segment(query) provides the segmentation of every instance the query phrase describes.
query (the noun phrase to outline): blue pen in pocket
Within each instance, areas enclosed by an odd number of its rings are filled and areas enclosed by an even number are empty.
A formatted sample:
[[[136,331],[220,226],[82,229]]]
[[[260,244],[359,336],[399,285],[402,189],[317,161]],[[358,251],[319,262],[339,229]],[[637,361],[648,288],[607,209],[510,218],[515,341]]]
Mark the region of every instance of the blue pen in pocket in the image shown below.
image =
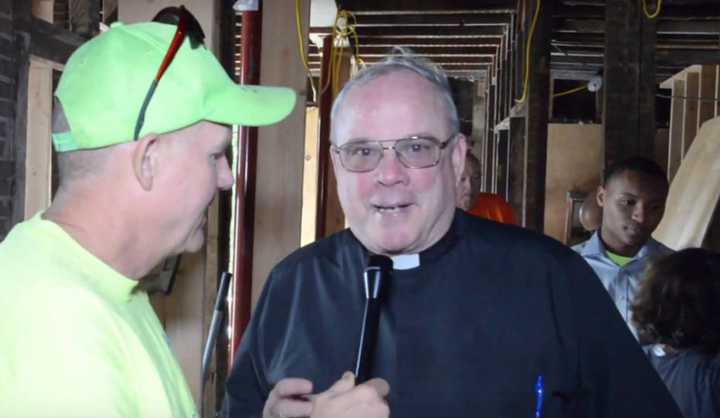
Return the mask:
[[[544,386],[543,379],[542,375],[538,375],[534,388],[535,394],[536,395],[535,418],[542,418],[542,410],[544,394]]]

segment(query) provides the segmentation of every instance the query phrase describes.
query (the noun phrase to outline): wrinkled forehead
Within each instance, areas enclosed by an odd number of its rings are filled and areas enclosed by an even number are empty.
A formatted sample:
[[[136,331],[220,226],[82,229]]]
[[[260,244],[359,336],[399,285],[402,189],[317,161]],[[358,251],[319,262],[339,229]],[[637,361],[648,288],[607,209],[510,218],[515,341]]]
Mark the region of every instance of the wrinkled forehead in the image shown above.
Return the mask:
[[[436,86],[414,73],[403,71],[383,75],[356,87],[349,91],[334,121],[337,145],[359,138],[376,140],[395,139],[415,135],[429,135],[441,139],[450,134],[450,117],[443,96]]]

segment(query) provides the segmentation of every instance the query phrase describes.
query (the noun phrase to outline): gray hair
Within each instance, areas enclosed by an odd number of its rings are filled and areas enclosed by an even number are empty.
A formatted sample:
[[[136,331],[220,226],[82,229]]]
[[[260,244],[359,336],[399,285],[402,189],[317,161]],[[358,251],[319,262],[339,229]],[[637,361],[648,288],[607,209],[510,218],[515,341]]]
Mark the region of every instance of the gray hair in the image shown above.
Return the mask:
[[[406,48],[394,47],[390,56],[379,63],[366,67],[357,73],[343,88],[334,101],[331,112],[331,142],[336,143],[337,126],[336,122],[339,114],[349,92],[358,87],[365,85],[371,81],[384,75],[402,71],[407,71],[418,75],[432,84],[441,96],[446,106],[449,125],[453,133],[459,132],[459,120],[456,106],[454,102],[447,77],[435,64],[428,60],[417,56],[410,50]]]
[[[66,185],[71,182],[92,177],[100,173],[105,167],[107,163],[112,156],[112,147],[105,147],[105,148],[82,150],[57,152],[57,166],[60,186]],[[52,133],[68,132],[70,129],[62,106],[59,100],[55,97],[52,114]]]

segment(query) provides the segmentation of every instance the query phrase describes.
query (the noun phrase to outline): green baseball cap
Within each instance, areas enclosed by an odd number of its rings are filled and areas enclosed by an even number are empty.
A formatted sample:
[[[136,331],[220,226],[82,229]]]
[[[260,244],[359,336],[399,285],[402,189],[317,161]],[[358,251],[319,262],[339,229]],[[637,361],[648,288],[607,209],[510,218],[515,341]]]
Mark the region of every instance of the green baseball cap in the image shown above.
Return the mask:
[[[58,152],[97,148],[132,141],[136,122],[145,97],[176,30],[176,26],[162,23],[148,22],[128,25],[116,23],[106,32],[83,44],[68,60],[55,93],[64,113],[66,130],[52,132],[53,142]],[[290,88],[278,87],[238,85],[232,81],[212,53],[202,46],[193,49],[186,38],[161,80],[148,106],[140,137],[150,133],[160,134],[184,128],[203,120],[229,125],[260,126],[276,123],[286,117],[294,109],[296,94]]]

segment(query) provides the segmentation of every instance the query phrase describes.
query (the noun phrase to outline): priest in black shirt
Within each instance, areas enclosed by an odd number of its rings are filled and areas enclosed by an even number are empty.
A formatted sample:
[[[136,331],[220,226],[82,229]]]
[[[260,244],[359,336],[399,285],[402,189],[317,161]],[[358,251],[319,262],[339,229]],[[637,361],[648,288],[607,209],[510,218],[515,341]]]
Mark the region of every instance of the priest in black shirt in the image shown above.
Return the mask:
[[[332,113],[331,152],[341,204],[350,228],[297,251],[273,268],[240,347],[227,386],[225,412],[231,417],[301,417],[309,414],[318,398],[309,393],[323,393],[345,370],[352,370],[364,306],[363,273],[370,253],[392,256],[395,267],[385,289],[371,375],[389,382],[388,404],[392,418],[542,417],[639,418],[680,418],[678,409],[617,312],[606,292],[583,259],[556,241],[530,231],[473,217],[455,209],[456,186],[465,162],[466,139],[459,131],[458,117],[445,77],[430,65],[402,53],[362,71],[347,84],[334,103]],[[294,382],[295,391],[273,389]]]

